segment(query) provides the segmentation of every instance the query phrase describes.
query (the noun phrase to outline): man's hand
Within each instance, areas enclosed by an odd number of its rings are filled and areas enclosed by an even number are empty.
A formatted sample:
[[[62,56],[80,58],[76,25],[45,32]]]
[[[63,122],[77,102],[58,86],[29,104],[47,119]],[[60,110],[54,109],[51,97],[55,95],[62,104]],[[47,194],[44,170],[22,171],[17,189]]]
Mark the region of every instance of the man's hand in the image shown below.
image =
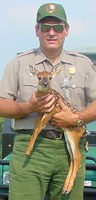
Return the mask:
[[[56,128],[60,128],[69,127],[75,126],[78,120],[78,115],[73,113],[70,108],[66,106],[62,100],[61,99],[58,101],[58,105],[59,104],[61,108],[61,112],[58,113],[53,116],[51,120],[52,125],[56,127]]]
[[[30,108],[31,110],[29,111],[43,113],[52,111],[53,107],[54,109],[55,103],[54,105],[55,99],[55,97],[51,94],[49,94],[41,96],[36,93],[38,92],[34,92],[31,97],[30,100],[29,104],[30,102]]]

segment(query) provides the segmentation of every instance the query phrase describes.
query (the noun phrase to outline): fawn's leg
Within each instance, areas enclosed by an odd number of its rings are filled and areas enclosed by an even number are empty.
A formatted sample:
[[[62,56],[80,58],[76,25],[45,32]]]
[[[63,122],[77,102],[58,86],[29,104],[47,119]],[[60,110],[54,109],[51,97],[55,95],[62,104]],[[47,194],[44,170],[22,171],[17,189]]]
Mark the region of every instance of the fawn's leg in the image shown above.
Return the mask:
[[[79,143],[80,139],[84,132],[84,130],[83,129],[77,130],[79,129],[72,131],[68,130],[66,131],[66,135],[65,139],[66,137],[67,147],[70,155],[71,161],[68,175],[65,182],[63,190],[63,193],[69,193],[72,189],[77,173],[80,165],[81,155],[79,151]]]
[[[44,115],[41,115],[41,117],[39,117],[36,123],[35,128],[32,134],[30,141],[26,150],[26,153],[24,154],[29,155],[30,155],[30,153],[32,150],[35,142],[42,129],[45,127],[48,122],[52,117],[54,113],[54,111],[53,111],[49,113],[45,113]]]
[[[69,184],[67,188],[67,193],[69,193],[71,191],[74,184],[75,179],[80,166],[81,156],[80,152],[79,151],[79,146],[80,136],[79,138],[76,134],[77,138],[77,141],[75,137],[75,142],[73,137],[73,140],[74,146],[72,146],[73,150],[72,148],[73,158],[73,167],[72,174],[71,175]]]
[[[72,148],[70,144],[70,141],[68,136],[70,136],[70,132],[68,132],[68,130],[63,131],[65,132],[65,139],[68,151],[70,155],[70,164],[69,171],[64,184],[63,190],[63,194],[66,193],[67,193],[67,189],[69,185],[70,179],[73,169],[73,157]]]

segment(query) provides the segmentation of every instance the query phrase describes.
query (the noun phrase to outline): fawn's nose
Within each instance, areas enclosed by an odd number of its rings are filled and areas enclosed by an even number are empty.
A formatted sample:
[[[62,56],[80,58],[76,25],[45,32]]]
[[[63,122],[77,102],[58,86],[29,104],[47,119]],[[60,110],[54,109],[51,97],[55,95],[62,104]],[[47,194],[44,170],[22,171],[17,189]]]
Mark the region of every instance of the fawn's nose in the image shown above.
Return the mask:
[[[47,81],[46,83],[45,81],[44,86],[47,87],[48,85]]]

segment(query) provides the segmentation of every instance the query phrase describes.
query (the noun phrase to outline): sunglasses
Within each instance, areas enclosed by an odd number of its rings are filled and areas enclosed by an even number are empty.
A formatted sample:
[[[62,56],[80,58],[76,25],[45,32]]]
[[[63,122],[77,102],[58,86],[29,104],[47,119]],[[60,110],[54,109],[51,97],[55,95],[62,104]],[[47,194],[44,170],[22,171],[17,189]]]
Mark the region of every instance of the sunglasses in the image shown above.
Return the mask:
[[[65,28],[65,24],[52,24],[43,23],[39,24],[41,26],[39,26],[42,32],[47,32],[51,30],[53,28],[54,31],[59,33],[63,32],[64,28]]]

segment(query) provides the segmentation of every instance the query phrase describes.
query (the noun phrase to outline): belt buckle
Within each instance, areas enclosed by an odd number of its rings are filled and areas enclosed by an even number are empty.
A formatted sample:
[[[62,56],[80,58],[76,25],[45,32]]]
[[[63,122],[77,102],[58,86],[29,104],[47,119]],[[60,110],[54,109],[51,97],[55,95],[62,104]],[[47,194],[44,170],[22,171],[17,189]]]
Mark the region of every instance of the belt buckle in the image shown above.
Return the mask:
[[[61,130],[59,137],[54,138],[57,140],[60,140],[62,137],[62,132]]]
[[[49,130],[48,132],[47,130],[46,137],[47,138],[56,140],[60,140],[61,139],[63,135],[62,136],[62,131],[54,130]],[[58,133],[58,134],[57,135],[57,133]]]

